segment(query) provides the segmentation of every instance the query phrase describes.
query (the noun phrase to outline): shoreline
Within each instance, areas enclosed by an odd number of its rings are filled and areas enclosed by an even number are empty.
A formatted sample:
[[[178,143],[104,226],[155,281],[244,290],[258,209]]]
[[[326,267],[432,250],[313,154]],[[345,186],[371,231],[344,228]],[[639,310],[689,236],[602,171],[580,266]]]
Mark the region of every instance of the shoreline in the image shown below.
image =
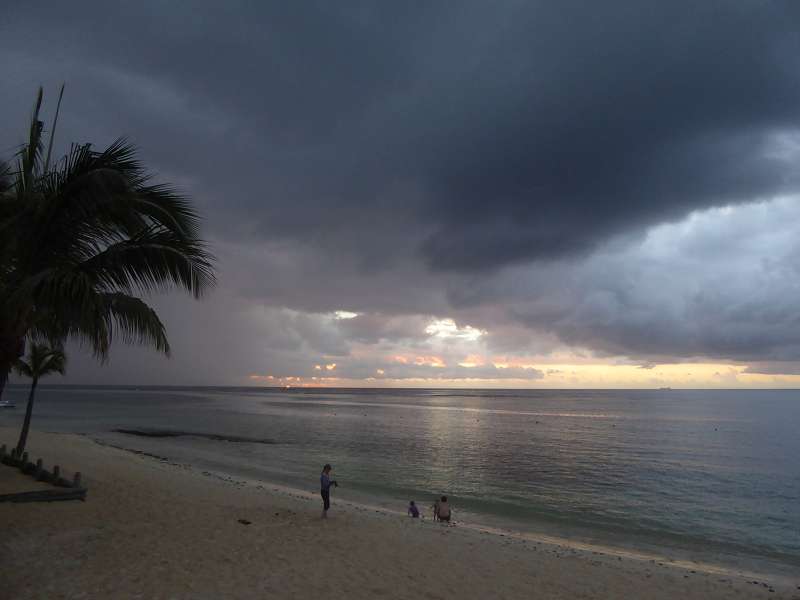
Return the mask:
[[[608,559],[625,559],[638,562],[679,569],[693,573],[697,572],[743,579],[749,581],[756,579],[760,582],[779,581],[786,586],[790,586],[796,581],[800,585],[800,577],[795,578],[776,572],[770,573],[686,558],[677,558],[642,549],[620,547],[592,542],[586,542],[542,533],[517,531],[478,523],[455,520],[448,524],[441,524],[421,515],[419,521],[422,526],[439,527],[489,535],[519,542],[539,544],[551,550],[566,552],[580,552],[586,555],[602,556]],[[318,502],[318,494],[274,482],[240,477],[223,471],[201,470],[194,466],[171,462],[165,458],[147,454],[133,449],[118,447],[119,450],[140,454],[151,459],[164,461],[174,466],[191,469],[206,477],[215,479],[234,485],[246,486],[287,497]],[[333,498],[334,508],[377,514],[387,517],[409,518],[405,512],[379,505]],[[102,445],[106,443],[93,440]]]
[[[510,539],[540,542],[559,547],[653,563],[680,566],[685,569],[733,577],[744,577],[750,579],[782,579],[792,581],[792,576],[800,567],[780,558],[719,549],[711,546],[696,546],[692,548],[656,539],[646,540],[638,533],[626,538],[621,534],[606,535],[607,530],[577,532],[573,526],[568,533],[560,533],[557,526],[518,521],[490,514],[455,509],[458,526]],[[165,461],[176,466],[191,468],[203,474],[213,474],[222,480],[235,481],[256,487],[267,486],[274,491],[294,496],[318,500],[318,493],[305,491],[294,482],[271,480],[266,476],[249,473],[232,467],[193,461],[184,456],[178,459],[162,456],[161,451],[171,456],[170,449],[135,444],[135,437],[126,442],[126,437],[110,440],[95,433],[80,434],[99,444]],[[404,505],[404,500],[347,489],[347,499],[336,498],[337,503],[405,518],[406,512],[391,507]],[[419,503],[427,520],[425,503]],[[187,433],[202,438],[208,434]],[[463,521],[458,515],[467,515]]]
[[[532,591],[545,598],[577,597],[800,598],[800,580],[718,570],[714,565],[684,564],[644,554],[572,543],[547,536],[519,534],[466,524],[448,526],[413,520],[388,509],[335,499],[330,519],[319,520],[318,498],[310,492],[168,462],[164,459],[113,447],[76,434],[46,434],[34,431],[29,446],[49,462],[57,458],[68,469],[82,470],[90,491],[86,502],[0,506],[0,525],[7,534],[0,542],[0,557],[10,578],[9,588],[18,598],[42,596],[61,589],[64,597],[214,597],[296,597],[339,589],[348,597],[445,598],[528,597]],[[0,440],[8,439],[11,429],[0,429]]]

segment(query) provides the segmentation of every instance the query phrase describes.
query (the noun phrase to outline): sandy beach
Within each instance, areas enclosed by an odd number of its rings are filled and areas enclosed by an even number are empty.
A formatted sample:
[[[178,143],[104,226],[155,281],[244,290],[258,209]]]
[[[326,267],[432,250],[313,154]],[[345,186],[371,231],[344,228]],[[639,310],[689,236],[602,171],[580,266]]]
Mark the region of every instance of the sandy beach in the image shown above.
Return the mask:
[[[676,565],[538,540],[490,533],[466,527],[449,526],[334,501],[330,519],[320,520],[319,499],[260,482],[236,480],[98,443],[84,436],[33,432],[29,443],[30,453],[51,465],[56,459],[67,473],[80,470],[89,489],[88,501],[0,505],[0,562],[3,574],[0,598],[311,598],[315,597],[440,599],[529,598],[800,598],[800,582],[766,578],[754,583],[751,575],[717,572],[695,565]],[[38,485],[4,465],[0,469],[0,493],[28,483],[28,490]],[[0,428],[0,443],[14,441],[14,430]]]

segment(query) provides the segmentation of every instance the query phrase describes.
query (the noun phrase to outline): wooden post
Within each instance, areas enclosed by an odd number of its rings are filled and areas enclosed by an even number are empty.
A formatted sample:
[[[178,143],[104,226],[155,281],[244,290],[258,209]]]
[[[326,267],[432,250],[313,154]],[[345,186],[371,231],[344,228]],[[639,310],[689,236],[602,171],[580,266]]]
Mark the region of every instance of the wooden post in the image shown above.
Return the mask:
[[[53,467],[52,476],[52,480],[54,483],[57,482],[60,477],[60,468],[57,464]]]
[[[80,488],[81,486],[81,473],[79,472],[75,472],[73,480],[73,487],[76,488]]]
[[[37,480],[41,479],[43,467],[43,462],[41,458],[39,458],[38,460],[37,458],[36,466],[34,474],[36,480]]]

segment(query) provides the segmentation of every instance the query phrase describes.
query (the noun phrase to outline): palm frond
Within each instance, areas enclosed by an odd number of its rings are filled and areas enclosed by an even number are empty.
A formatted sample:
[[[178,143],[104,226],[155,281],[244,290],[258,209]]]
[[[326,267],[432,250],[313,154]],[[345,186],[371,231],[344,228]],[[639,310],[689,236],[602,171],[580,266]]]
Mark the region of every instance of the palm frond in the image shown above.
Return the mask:
[[[75,273],[68,269],[64,270],[52,269],[44,271],[29,279],[19,288],[25,294],[33,299],[33,311],[29,318],[31,324],[29,334],[33,339],[51,342],[73,337],[89,345],[96,356],[103,359],[107,356],[112,340],[112,332],[109,326],[108,312],[101,292],[96,291],[94,283],[86,273]],[[17,304],[27,302],[24,297]]]
[[[102,151],[95,151],[90,144],[73,144],[65,156],[52,168],[50,158],[61,97],[57,108],[47,154],[42,161],[42,126],[39,116],[43,98],[39,89],[27,144],[19,151],[17,168],[4,179],[0,171],[0,330],[54,345],[70,336],[88,344],[99,358],[105,358],[114,339],[118,338],[127,343],[146,343],[165,353],[170,352],[165,329],[154,310],[133,294],[181,288],[198,297],[215,284],[214,259],[199,236],[200,220],[189,201],[170,186],[151,183],[152,177],[137,158],[135,147],[122,137]],[[10,187],[4,182],[14,180]]]
[[[168,230],[186,237],[196,237],[199,232],[199,218],[188,200],[168,185],[143,185],[137,190],[136,199],[138,212]]]
[[[30,334],[33,339],[51,342],[72,337],[90,346],[97,358],[105,360],[113,341],[118,338],[125,343],[147,344],[169,355],[169,346],[165,328],[154,310],[143,301],[125,293],[98,291],[91,278],[86,274],[52,272],[42,276],[35,293],[39,301]]]
[[[133,238],[116,243],[81,263],[78,268],[106,289],[139,290],[147,293],[163,289],[170,284],[183,287],[197,297],[214,284],[213,266],[203,244],[189,238],[179,237],[169,231],[147,231]]]
[[[50,136],[47,153],[44,162],[43,173],[48,173],[50,161],[55,135],[61,103],[62,102],[65,85],[66,84],[62,83],[57,103],[52,128],[51,126]]]
[[[51,347],[47,345],[38,343],[32,343],[30,347],[28,354],[25,359],[19,359],[14,366],[15,370],[21,375],[33,378],[39,378],[52,373],[57,373],[64,374],[66,367],[66,358],[65,354],[60,346]]]
[[[17,193],[21,196],[30,192],[34,187],[36,178],[40,171],[41,158],[43,149],[42,140],[43,123],[39,118],[43,95],[43,90],[40,86],[29,128],[28,143],[21,148],[18,154],[19,158],[19,176],[17,182]]]
[[[127,343],[131,343],[151,345],[157,350],[169,356],[170,350],[165,328],[155,311],[143,301],[137,298],[120,293],[102,294],[108,317],[112,323],[110,338],[114,336],[114,329],[120,333],[123,341]]]
[[[24,360],[20,359],[15,362],[13,366],[15,372],[19,375],[25,377],[33,377],[33,372],[30,365]]]
[[[14,185],[14,180],[12,176],[12,171],[10,165],[6,162],[0,160],[0,200],[6,200],[4,195],[12,189]]]

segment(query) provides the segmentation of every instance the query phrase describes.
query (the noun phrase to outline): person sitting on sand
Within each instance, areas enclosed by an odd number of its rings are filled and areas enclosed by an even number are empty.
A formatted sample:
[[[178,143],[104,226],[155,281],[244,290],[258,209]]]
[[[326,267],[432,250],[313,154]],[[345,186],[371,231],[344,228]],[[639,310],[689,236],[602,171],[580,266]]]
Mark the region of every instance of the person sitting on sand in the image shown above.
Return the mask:
[[[327,518],[327,512],[330,507],[330,486],[338,487],[337,481],[329,479],[332,468],[330,464],[325,464],[322,471],[320,479],[321,485],[321,494],[323,501],[323,507],[322,518]]]
[[[442,496],[438,504],[438,510],[437,512],[438,520],[446,522],[450,522],[451,516],[451,512],[448,501],[446,496]]]
[[[411,500],[408,507],[408,514],[413,518],[419,518],[419,510],[414,501],[412,500]]]

